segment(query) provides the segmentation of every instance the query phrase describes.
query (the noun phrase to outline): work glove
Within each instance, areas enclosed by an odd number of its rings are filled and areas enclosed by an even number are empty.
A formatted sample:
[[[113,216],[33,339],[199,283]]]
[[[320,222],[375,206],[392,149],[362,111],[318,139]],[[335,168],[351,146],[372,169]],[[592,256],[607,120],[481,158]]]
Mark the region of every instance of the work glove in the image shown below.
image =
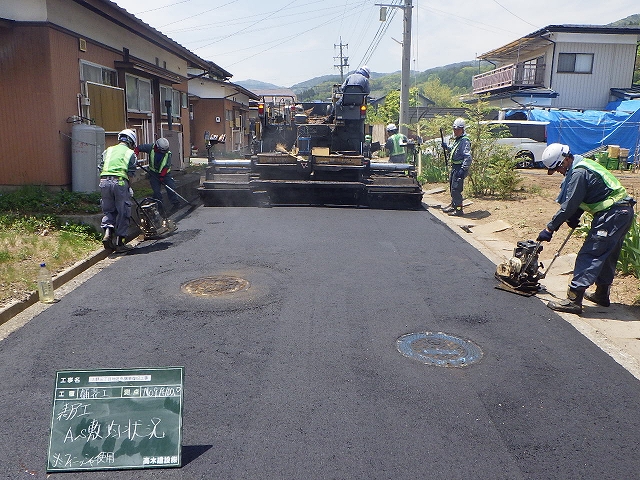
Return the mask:
[[[450,147],[445,143],[443,142],[441,143],[443,150],[444,150],[448,152],[450,151]]]
[[[139,154],[139,148],[136,146],[134,149],[134,153],[136,156],[136,158]]]
[[[552,239],[553,233],[545,228],[539,234],[536,240],[538,242],[544,241],[548,242]]]
[[[583,213],[583,209],[578,209],[571,217],[566,220],[566,224],[572,229],[574,229],[578,227],[579,226],[581,217]]]

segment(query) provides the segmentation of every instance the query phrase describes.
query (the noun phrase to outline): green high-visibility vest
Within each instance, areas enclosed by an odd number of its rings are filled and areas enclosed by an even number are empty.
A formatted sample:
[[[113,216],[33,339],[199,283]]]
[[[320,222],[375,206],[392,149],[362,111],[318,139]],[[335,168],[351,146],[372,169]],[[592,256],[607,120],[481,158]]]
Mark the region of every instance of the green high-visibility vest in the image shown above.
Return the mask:
[[[103,159],[103,166],[101,172],[101,176],[116,176],[124,179],[128,179],[129,160],[134,153],[125,143],[121,143],[109,148],[104,152]]]
[[[392,150],[389,152],[390,156],[400,155],[405,153],[404,145],[400,145],[400,141],[404,140],[404,135],[398,133],[391,136],[392,142]]]
[[[453,157],[463,138],[468,138],[467,134],[463,134],[455,139],[453,144],[451,147],[450,153],[451,163],[455,165],[463,164],[463,160],[453,161]]]
[[[149,169],[159,174],[167,166],[167,172],[170,171],[171,166],[168,161],[170,152],[166,152],[163,154],[156,153],[155,149],[152,148],[149,157]]]
[[[607,198],[599,202],[590,204],[582,203],[580,208],[592,214],[609,209],[611,206],[627,197],[627,191],[620,183],[618,179],[610,172],[600,164],[592,160],[584,158],[572,167],[575,168],[583,168],[591,171],[600,176],[606,185],[611,191]]]

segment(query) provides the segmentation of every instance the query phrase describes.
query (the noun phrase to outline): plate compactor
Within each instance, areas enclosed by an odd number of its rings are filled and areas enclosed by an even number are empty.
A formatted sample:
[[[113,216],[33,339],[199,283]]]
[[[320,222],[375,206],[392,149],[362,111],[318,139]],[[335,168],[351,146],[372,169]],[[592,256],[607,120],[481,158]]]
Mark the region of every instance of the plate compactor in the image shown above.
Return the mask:
[[[136,216],[131,218],[137,223],[140,230],[144,236],[144,240],[157,239],[166,234],[175,231],[177,227],[174,221],[168,218],[165,212],[161,202],[153,198],[148,197],[139,201],[135,200],[136,206]]]
[[[571,228],[563,242],[555,253],[550,263],[543,273],[539,270],[545,266],[539,261],[539,255],[543,248],[540,242],[529,240],[517,242],[513,255],[509,260],[498,265],[496,270],[495,277],[501,282],[496,288],[526,296],[531,296],[542,290],[539,280],[545,278],[548,272],[555,261],[559,257],[561,252],[574,232],[575,228]]]
[[[539,261],[539,254],[543,249],[541,243],[530,240],[516,242],[518,243],[513,252],[513,256],[509,260],[498,265],[496,271],[495,276],[501,283],[496,288],[526,296],[531,296],[541,290],[539,280],[544,278],[545,274],[539,270],[544,267]]]

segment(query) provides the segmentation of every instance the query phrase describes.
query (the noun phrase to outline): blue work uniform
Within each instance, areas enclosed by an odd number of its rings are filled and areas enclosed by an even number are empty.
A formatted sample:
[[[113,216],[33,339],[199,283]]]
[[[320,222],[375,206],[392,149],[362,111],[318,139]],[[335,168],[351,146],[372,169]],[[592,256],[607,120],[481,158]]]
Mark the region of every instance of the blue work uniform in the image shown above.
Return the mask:
[[[101,207],[104,214],[100,224],[103,229],[114,229],[116,237],[126,237],[128,232],[131,212],[131,198],[129,178],[135,175],[137,160],[135,152],[122,142],[105,150],[102,155],[102,160],[99,165],[100,173]]]
[[[617,261],[626,235],[634,219],[633,206],[635,202],[613,174],[594,161],[577,156],[567,172],[559,200],[562,204],[547,226],[548,231],[557,231],[564,222],[586,211],[593,215],[593,220],[587,237],[577,256],[570,288],[574,290],[584,290],[594,284],[605,287],[612,284],[615,274]]]
[[[464,185],[464,179],[468,174],[472,162],[471,149],[471,144],[467,135],[463,134],[455,139],[450,148],[450,159],[451,163],[450,182],[450,189],[452,201],[451,204],[454,208],[462,208],[463,198],[462,194]]]
[[[365,71],[361,69],[357,69],[356,71],[347,77],[341,86],[341,91],[344,92],[347,87],[352,86],[356,86],[360,87],[363,93],[368,94],[370,93],[370,86],[369,79],[366,75]]]

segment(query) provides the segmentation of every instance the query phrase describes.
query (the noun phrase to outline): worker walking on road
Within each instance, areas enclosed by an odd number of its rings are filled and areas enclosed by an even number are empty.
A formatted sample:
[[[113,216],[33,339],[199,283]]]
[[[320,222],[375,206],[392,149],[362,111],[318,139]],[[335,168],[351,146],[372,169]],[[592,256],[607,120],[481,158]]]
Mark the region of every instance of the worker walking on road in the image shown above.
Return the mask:
[[[104,215],[101,222],[101,227],[104,231],[103,242],[104,247],[119,252],[125,252],[133,247],[126,245],[126,237],[128,232],[131,212],[131,200],[132,192],[129,182],[130,177],[135,175],[137,160],[134,150],[137,140],[136,132],[130,129],[124,129],[118,135],[118,144],[108,148],[103,153],[99,167],[100,171],[101,206]]]
[[[169,149],[169,142],[166,138],[162,137],[152,144],[141,144],[135,150],[136,156],[141,152],[149,154],[149,179],[151,187],[153,191],[153,198],[162,203],[162,185],[164,185],[168,198],[172,205],[172,211],[178,210],[180,204],[179,199],[175,192],[176,189],[174,180],[170,174],[172,161],[171,158],[171,152]]]
[[[593,217],[590,230],[576,258],[573,274],[565,300],[548,302],[548,307],[556,311],[581,314],[583,298],[605,307],[610,305],[609,293],[615,274],[616,266],[625,236],[633,222],[635,200],[628,195],[626,190],[612,173],[596,162],[571,153],[569,146],[558,143],[552,143],[543,151],[542,161],[547,168],[549,175],[558,172],[565,176],[557,201],[561,206],[546,227],[537,237],[537,241],[550,241],[554,233],[565,221],[570,228],[576,228],[584,211],[591,213]],[[591,294],[585,294],[586,289],[595,283],[597,289]]]
[[[406,136],[398,132],[398,127],[392,123],[386,126],[389,136],[385,144],[385,148],[390,155],[389,162],[394,163],[406,163],[406,147],[408,140]]]
[[[451,165],[450,177],[449,178],[450,183],[451,203],[447,206],[443,208],[443,212],[453,216],[463,216],[463,198],[462,194],[464,186],[464,180],[468,175],[472,161],[471,148],[471,144],[469,139],[465,132],[465,121],[461,118],[457,118],[453,123],[453,127],[454,140],[452,145],[450,146],[442,142],[443,148],[449,153]]]

